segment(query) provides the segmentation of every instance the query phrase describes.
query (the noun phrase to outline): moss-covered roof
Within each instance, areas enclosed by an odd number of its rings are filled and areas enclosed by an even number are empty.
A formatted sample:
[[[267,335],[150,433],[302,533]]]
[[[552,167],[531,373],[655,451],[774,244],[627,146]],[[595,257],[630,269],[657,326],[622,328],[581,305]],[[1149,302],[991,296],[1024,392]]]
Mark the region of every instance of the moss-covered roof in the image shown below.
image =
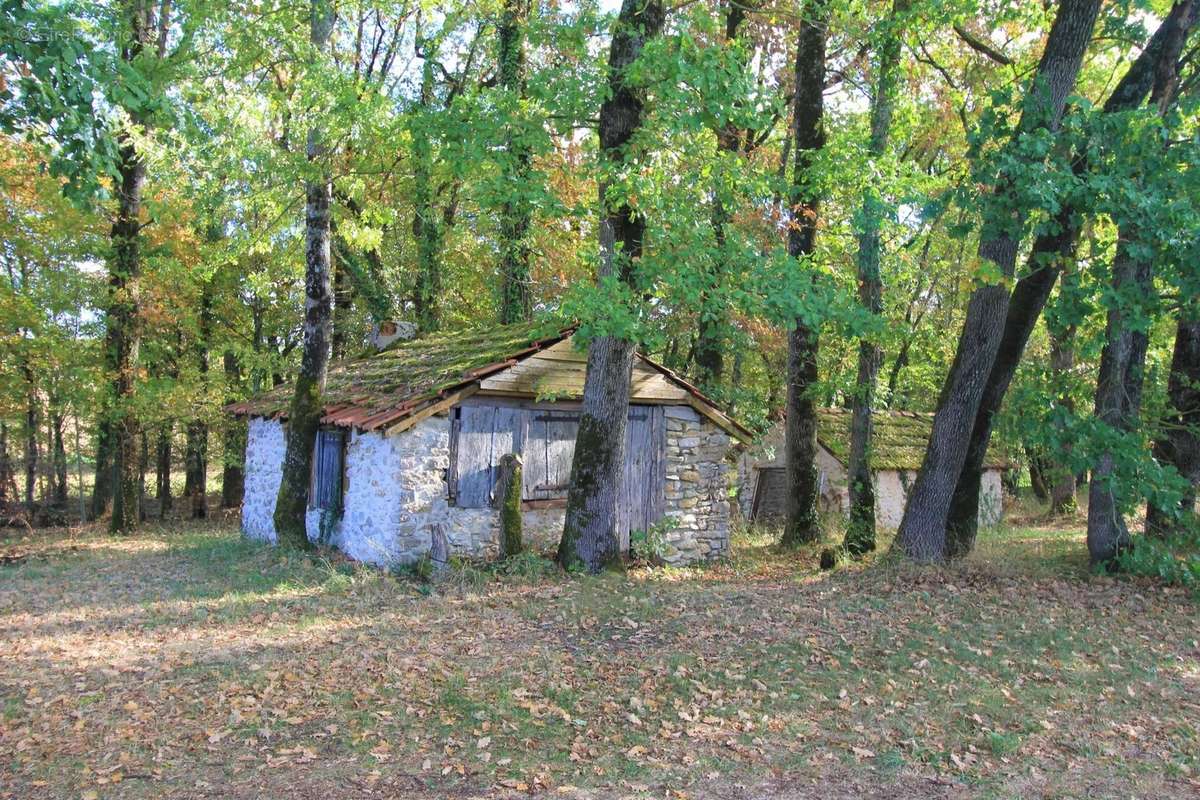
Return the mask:
[[[451,407],[465,397],[484,378],[515,366],[518,362],[569,337],[575,329],[551,320],[529,323],[483,327],[434,334],[393,343],[380,352],[331,364],[324,397],[322,423],[367,430],[385,429]],[[643,357],[646,363],[688,392],[687,402],[732,435],[746,442],[752,438],[752,433],[722,412],[710,399],[674,373]],[[227,412],[244,416],[286,418],[294,390],[291,385],[282,385],[255,397],[226,407]]]
[[[395,342],[376,354],[332,363],[328,373],[323,422],[370,430],[385,427],[450,395],[492,372],[512,366],[518,359],[561,340],[572,332],[553,322],[535,322],[431,334],[414,339]],[[283,385],[249,400],[226,407],[232,413],[253,416],[285,417],[294,391],[290,385]]]
[[[873,415],[872,464],[875,469],[916,471],[921,467],[932,430],[933,414],[903,411],[876,411]],[[850,432],[852,413],[845,409],[819,409],[818,414],[818,442],[843,465],[849,462],[851,437]],[[1003,461],[989,455],[985,467],[1004,467]]]

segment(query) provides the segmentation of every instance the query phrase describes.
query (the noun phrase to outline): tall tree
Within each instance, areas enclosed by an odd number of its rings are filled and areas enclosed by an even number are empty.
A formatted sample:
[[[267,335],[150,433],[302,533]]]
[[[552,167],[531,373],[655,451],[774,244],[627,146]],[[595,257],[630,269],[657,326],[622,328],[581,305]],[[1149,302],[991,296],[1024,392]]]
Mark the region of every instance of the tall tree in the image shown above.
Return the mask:
[[[302,360],[287,418],[286,450],[282,466],[283,474],[277,498],[274,519],[278,543],[284,546],[306,549],[310,547],[305,521],[313,452],[323,406],[323,396],[330,353],[333,307],[330,240],[332,187],[326,159],[327,147],[319,120],[308,129],[306,152],[311,172],[305,183],[305,298]],[[334,19],[332,0],[310,0],[310,40],[315,68],[331,44]]]
[[[532,315],[532,300],[530,266],[531,250],[529,240],[532,212],[528,189],[531,171],[532,155],[523,107],[526,93],[526,74],[525,31],[530,11],[530,0],[504,0],[498,32],[499,85],[504,94],[506,115],[503,169],[508,187],[500,215],[501,301],[500,320],[505,324],[528,320]]]
[[[1051,224],[1036,238],[1027,261],[1026,272],[1014,286],[1008,305],[1000,345],[986,381],[966,449],[966,457],[955,486],[947,523],[947,555],[954,557],[969,553],[976,537],[982,469],[995,419],[1037,321],[1064,266],[1074,261],[1086,210],[1083,198],[1068,196]],[[1158,69],[1173,57],[1166,45],[1195,24],[1194,0],[1185,0],[1175,5],[1114,89],[1102,109],[1103,114],[1114,114],[1137,108],[1148,98]],[[1090,169],[1086,154],[1075,154],[1072,168],[1076,179],[1082,181]]]
[[[875,497],[871,456],[873,406],[882,354],[880,345],[869,336],[862,338],[859,345],[858,370],[852,404],[851,440],[848,473],[850,516],[844,543],[847,550],[856,555],[876,549]],[[902,25],[908,6],[908,0],[893,0],[892,13],[879,32],[881,39],[878,48],[875,89],[871,107],[868,153],[877,164],[887,152],[900,63]],[[859,219],[857,264],[860,303],[871,316],[878,317],[882,314],[881,233],[885,205],[875,181],[870,181],[865,191]]]
[[[1137,214],[1133,213],[1124,218],[1118,217],[1117,245],[1111,269],[1112,300],[1107,313],[1105,336],[1095,394],[1095,417],[1109,429],[1122,432],[1135,429],[1140,421],[1146,355],[1149,344],[1149,320],[1155,299],[1153,249],[1144,243],[1145,231]],[[1094,565],[1108,563],[1132,542],[1114,482],[1116,456],[1111,448],[1099,453],[1089,484],[1087,540],[1090,559]],[[1173,103],[1178,79],[1179,59],[1187,39],[1188,29],[1180,29],[1164,45],[1164,58],[1156,67],[1150,101],[1160,115],[1166,115]],[[1186,0],[1190,19],[1192,0]]]
[[[925,459],[908,499],[896,542],[904,553],[918,561],[943,561],[947,554],[947,523],[953,494],[963,467],[973,425],[987,381],[1001,343],[1010,296],[1002,283],[989,283],[973,291],[953,363],[942,390]],[[1007,148],[1012,164],[999,174],[989,196],[980,199],[983,224],[978,251],[979,260],[993,265],[1006,280],[1013,275],[1018,251],[1024,237],[1026,210],[1022,208],[1017,181],[1025,180],[1040,166],[1019,152],[1025,138],[1040,131],[1058,129],[1067,98],[1073,88],[1098,15],[1101,0],[1061,0],[1034,78],[1024,99],[1020,122]]]
[[[589,343],[586,375],[563,530],[557,553],[559,563],[568,568],[580,567],[595,573],[618,557],[617,502],[622,479],[631,374],[637,343],[621,336],[608,334],[595,337]],[[637,81],[631,68],[641,55],[647,42],[660,35],[665,23],[665,9],[661,0],[624,0],[614,27],[609,56],[608,94],[600,108],[599,125],[600,154],[605,175],[599,186],[600,223],[599,236],[600,260],[597,279],[602,282],[615,280],[632,287],[636,281],[636,265],[642,254],[645,221],[630,202],[630,188],[617,180],[625,166],[634,160],[631,143],[642,123],[645,103],[644,88]]]
[[[108,260],[109,278],[109,302],[105,319],[108,345],[107,362],[113,381],[111,406],[106,416],[114,467],[114,488],[110,530],[119,534],[133,530],[141,519],[140,423],[134,405],[142,330],[139,307],[139,281],[142,269],[142,205],[147,173],[146,161],[136,141],[151,120],[142,104],[127,108],[130,128],[118,133],[118,157],[115,187],[117,207],[111,233],[111,254]],[[143,62],[164,57],[169,31],[170,0],[125,0],[121,6],[126,23],[119,46],[121,60],[133,70],[148,69]]]
[[[1164,508],[1154,503],[1148,503],[1145,526],[1147,535],[1167,538],[1196,509],[1196,490],[1200,482],[1200,320],[1185,307],[1177,324],[1168,384],[1169,412],[1162,425],[1162,432],[1154,444],[1153,455],[1161,464],[1171,465],[1187,482],[1188,486],[1176,508]]]
[[[788,255],[797,261],[796,268],[806,270],[811,277],[816,274],[809,261],[815,253],[820,207],[820,182],[811,174],[820,151],[825,146],[824,101],[826,66],[826,39],[831,8],[828,0],[811,0],[804,7],[797,44],[793,125],[794,169],[790,193],[791,216],[788,231]],[[794,545],[817,540],[820,534],[817,513],[819,477],[816,465],[816,399],[813,394],[818,377],[819,322],[799,317],[789,334],[786,432],[785,437],[788,494],[786,526],[782,538],[783,545]]]

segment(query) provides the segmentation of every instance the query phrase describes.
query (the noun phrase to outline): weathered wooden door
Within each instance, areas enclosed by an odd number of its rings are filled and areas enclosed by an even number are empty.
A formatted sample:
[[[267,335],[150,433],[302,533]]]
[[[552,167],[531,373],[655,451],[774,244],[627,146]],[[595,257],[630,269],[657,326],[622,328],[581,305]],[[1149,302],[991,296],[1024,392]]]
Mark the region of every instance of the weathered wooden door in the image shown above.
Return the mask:
[[[618,533],[622,552],[628,551],[631,531],[646,531],[663,517],[665,502],[665,418],[662,406],[631,406],[627,423],[623,480],[618,503]]]

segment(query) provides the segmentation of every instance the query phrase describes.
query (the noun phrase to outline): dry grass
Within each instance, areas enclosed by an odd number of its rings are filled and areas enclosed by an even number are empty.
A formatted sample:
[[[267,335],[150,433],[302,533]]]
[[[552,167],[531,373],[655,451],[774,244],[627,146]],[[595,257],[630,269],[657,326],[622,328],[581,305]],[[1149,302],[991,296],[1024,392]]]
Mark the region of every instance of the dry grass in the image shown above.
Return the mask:
[[[765,534],[741,535],[733,560],[702,570],[640,570],[591,578],[564,577],[533,558],[506,572],[462,567],[437,588],[346,564],[291,555],[242,541],[227,522],[201,526],[174,523],[125,540],[94,533],[11,534],[0,546],[9,563],[0,567],[0,798],[503,797],[548,792],[553,796],[735,798],[1196,796],[1200,727],[1197,604],[1179,590],[1088,575],[1079,529],[1058,526],[987,532],[969,562],[946,570],[918,569],[882,558],[827,574],[815,570],[815,551],[779,553]]]

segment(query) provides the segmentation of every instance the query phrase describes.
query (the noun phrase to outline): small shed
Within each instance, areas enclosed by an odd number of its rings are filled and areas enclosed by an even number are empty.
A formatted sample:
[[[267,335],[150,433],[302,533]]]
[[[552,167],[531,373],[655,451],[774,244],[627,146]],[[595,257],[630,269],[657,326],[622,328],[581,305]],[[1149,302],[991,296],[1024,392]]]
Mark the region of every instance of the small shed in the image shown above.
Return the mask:
[[[307,523],[310,538],[334,545],[355,559],[378,564],[414,562],[429,552],[435,525],[447,535],[452,553],[484,557],[499,547],[499,516],[492,499],[501,457],[512,452],[523,457],[522,510],[526,540],[546,548],[556,544],[561,533],[586,367],[586,353],[576,346],[572,331],[533,323],[473,329],[392,342],[379,352],[330,366],[322,426],[317,439]],[[624,476],[619,496],[619,534],[624,552],[634,531],[661,529],[670,563],[687,563],[722,556],[729,547],[731,475],[726,459],[735,438],[748,442],[752,436],[691,385],[639,353],[632,372]],[[290,386],[283,386],[227,409],[249,419],[242,529],[249,538],[274,541],[273,513],[281,480]]]
[[[873,464],[877,524],[884,530],[897,530],[903,517],[908,495],[921,466],[932,430],[933,414],[904,411],[876,411],[873,416]],[[781,421],[774,425],[758,443],[744,452],[739,459],[740,500],[742,513],[752,521],[773,522],[782,520],[786,513],[785,423]],[[849,512],[848,472],[852,413],[845,409],[820,409],[818,413],[818,445],[817,462],[820,490],[819,506],[823,512]],[[984,466],[979,509],[979,524],[996,524],[1002,516],[1002,470],[1007,466],[1001,459],[990,457]]]

